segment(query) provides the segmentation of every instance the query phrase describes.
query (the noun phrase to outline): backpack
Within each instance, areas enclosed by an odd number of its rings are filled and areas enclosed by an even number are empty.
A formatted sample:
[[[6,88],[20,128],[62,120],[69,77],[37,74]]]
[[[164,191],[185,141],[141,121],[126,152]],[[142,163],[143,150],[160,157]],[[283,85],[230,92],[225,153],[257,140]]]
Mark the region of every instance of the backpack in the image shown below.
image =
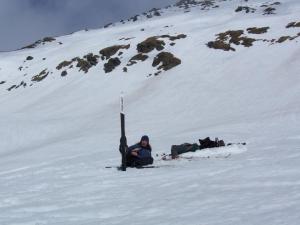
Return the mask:
[[[184,144],[178,145],[172,145],[171,149],[171,153],[172,159],[174,159],[178,157],[178,155],[189,152],[195,152],[195,151],[200,149],[198,144],[194,143],[195,144],[185,143]]]
[[[200,147],[200,149],[211,148],[221,147],[225,146],[225,142],[222,140],[218,140],[220,139],[216,138],[215,141],[210,140],[210,138],[208,137],[204,139],[199,139]]]

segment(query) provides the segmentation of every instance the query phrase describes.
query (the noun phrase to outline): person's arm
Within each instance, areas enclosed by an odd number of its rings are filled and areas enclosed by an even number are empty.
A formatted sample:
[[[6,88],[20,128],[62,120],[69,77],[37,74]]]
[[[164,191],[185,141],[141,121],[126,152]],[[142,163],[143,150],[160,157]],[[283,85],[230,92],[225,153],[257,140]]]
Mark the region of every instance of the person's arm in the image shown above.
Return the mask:
[[[141,148],[139,144],[135,144],[137,145],[134,145],[128,148],[128,152],[131,152],[129,153],[135,156],[139,155],[138,154],[138,152]]]

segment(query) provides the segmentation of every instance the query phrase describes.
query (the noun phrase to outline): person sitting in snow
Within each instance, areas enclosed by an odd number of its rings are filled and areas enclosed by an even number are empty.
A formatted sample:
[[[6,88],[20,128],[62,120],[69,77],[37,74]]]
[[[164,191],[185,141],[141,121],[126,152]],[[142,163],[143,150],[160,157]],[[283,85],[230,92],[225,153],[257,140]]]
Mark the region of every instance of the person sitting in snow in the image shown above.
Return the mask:
[[[149,137],[145,135],[144,137],[143,135],[140,141],[140,142],[128,148],[126,158],[128,167],[141,167],[147,165],[153,164],[153,159],[151,155],[152,148],[149,142]]]

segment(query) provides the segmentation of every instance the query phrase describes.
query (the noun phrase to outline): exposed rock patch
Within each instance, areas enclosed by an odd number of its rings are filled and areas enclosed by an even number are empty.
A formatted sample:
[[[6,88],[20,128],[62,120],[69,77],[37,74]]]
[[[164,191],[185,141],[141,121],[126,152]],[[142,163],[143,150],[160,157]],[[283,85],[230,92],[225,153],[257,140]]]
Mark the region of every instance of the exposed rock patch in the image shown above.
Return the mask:
[[[127,38],[124,37],[119,39],[120,41],[123,40],[127,41],[135,38],[136,37],[131,37]]]
[[[150,37],[145,40],[137,45],[137,51],[141,53],[148,53],[154,50],[155,49],[159,51],[160,51],[164,49],[165,43],[164,41],[157,39],[160,37],[153,36],[155,37]]]
[[[174,5],[178,7],[178,8],[182,8],[186,10],[187,10],[193,7],[200,6],[201,6],[201,10],[207,10],[211,8],[216,8],[220,6],[216,5],[215,4],[215,0],[204,0],[200,1],[194,0],[180,0]]]
[[[183,39],[187,37],[188,36],[184,34],[180,34],[175,36],[167,35],[162,35],[157,37],[164,38],[169,38],[170,41],[174,41],[179,39]]]
[[[32,56],[29,56],[25,59],[28,61],[30,61],[34,59]]]
[[[140,53],[136,55],[131,58],[128,63],[127,66],[132,66],[132,65],[137,63],[137,61],[144,61],[150,57],[141,53]]]
[[[153,17],[160,16],[161,16],[161,12],[160,14],[159,9],[155,8],[154,8],[150,10],[146,13],[143,13],[143,15],[144,15],[149,19]]]
[[[266,8],[263,10],[263,15],[268,15],[275,14],[276,10],[276,8],[274,8],[282,3],[279,2],[272,2],[274,3],[265,4],[261,5],[262,8]]]
[[[263,15],[266,15],[275,14],[276,8],[271,7],[267,7],[269,8],[264,9],[264,11]]]
[[[57,70],[61,70],[62,68],[67,67],[73,63],[74,61],[75,63],[75,58],[70,61],[64,61],[59,64],[56,68]]]
[[[298,35],[292,36],[283,36],[279,38],[276,42],[278,43],[282,43],[289,40],[290,41],[291,41],[299,37],[300,37],[300,33],[296,34]]]
[[[55,38],[51,37],[46,37],[41,40],[39,40],[34,43],[24,47],[21,49],[29,49],[34,48],[41,44],[43,45],[47,43],[48,42],[52,42],[56,40]]]
[[[84,71],[86,74],[89,70],[89,69],[98,64],[98,60],[99,56],[92,53],[89,53],[82,58],[76,57],[69,61],[64,61],[59,64],[56,68],[58,70],[60,70],[66,67],[69,67],[69,69],[73,68],[73,63],[77,63],[76,66],[78,69],[79,67],[79,71]]]
[[[256,9],[254,8],[253,8],[246,6],[238,6],[236,10],[234,11],[237,12],[243,12],[244,11],[246,13],[255,13]]]
[[[7,82],[5,81],[0,81],[0,85],[5,84]]]
[[[244,36],[244,31],[242,30],[228,30],[230,31],[225,31],[227,32],[217,34],[217,39],[214,41],[208,42],[207,45],[209,48],[220,49],[224,50],[225,51],[231,51],[229,50],[235,51],[235,50],[231,45],[233,44],[238,45],[242,45],[246,47],[251,47],[256,40],[257,39],[250,38],[246,36]]]
[[[11,91],[12,89],[16,89],[16,86],[18,85],[13,85],[6,90]]]
[[[267,33],[267,31],[271,28],[269,27],[263,27],[259,28],[255,27],[250,27],[252,28],[247,28],[248,33],[255,34],[260,34]]]
[[[293,28],[300,27],[300,22],[293,22],[289,23],[286,27],[287,28]]]
[[[107,63],[104,64],[104,69],[105,73],[109,73],[113,71],[116,67],[120,65],[121,63],[120,59],[117,57],[115,58],[110,58]]]
[[[66,70],[64,70],[63,72],[62,70],[61,76],[63,77],[67,75],[68,74]]]
[[[33,76],[31,80],[35,82],[39,82],[46,78],[49,74],[49,71],[48,73],[47,69],[46,69],[42,71],[37,75],[34,76],[34,78]]]
[[[113,23],[109,23],[105,25],[104,24],[104,28],[107,28],[113,25]]]
[[[158,66],[158,70],[160,70],[162,69],[166,71],[171,69],[181,64],[181,60],[180,59],[175,57],[172,53],[166,52],[160,52],[154,59],[152,65],[154,67]]]
[[[174,41],[179,39],[183,39],[187,37],[187,35],[183,34],[179,34],[174,36],[169,35],[165,35],[157,36],[150,37],[145,40],[137,45],[137,51],[141,53],[148,53],[156,49],[158,51],[159,51],[163,50],[166,44],[165,41],[159,39],[167,38],[171,41]]]
[[[18,85],[13,85],[9,88],[6,90],[11,91],[13,89],[18,89],[20,87],[24,87],[24,89],[27,85],[27,83],[23,81],[20,81],[22,82]]]
[[[101,56],[102,54],[102,59],[105,60],[103,59],[108,59],[114,55],[121,49],[129,49],[130,47],[129,43],[128,45],[117,45],[108,47],[101,50],[100,51]]]
[[[230,30],[225,32],[216,35],[217,37],[215,41],[211,41],[207,43],[208,48],[220,49],[226,51],[231,51],[229,50],[235,51],[235,50],[232,45],[244,45],[245,47],[249,47],[253,46],[253,43],[257,41],[268,42],[272,44],[270,45],[278,43],[279,44],[287,41],[291,41],[295,39],[300,37],[300,33],[294,36],[281,36],[280,38],[276,39],[256,39],[249,37],[245,36],[243,30]],[[259,28],[255,27],[249,27],[251,28],[247,28],[248,33],[253,34],[263,34],[267,32],[270,28],[271,27],[263,27]],[[289,24],[291,25],[290,26],[295,24],[294,22]]]
[[[234,51],[236,50],[229,45],[231,44],[225,43],[226,42],[219,40],[215,40],[217,41],[211,41],[207,43],[207,45],[210,49],[211,48],[227,51],[231,51],[230,50]]]

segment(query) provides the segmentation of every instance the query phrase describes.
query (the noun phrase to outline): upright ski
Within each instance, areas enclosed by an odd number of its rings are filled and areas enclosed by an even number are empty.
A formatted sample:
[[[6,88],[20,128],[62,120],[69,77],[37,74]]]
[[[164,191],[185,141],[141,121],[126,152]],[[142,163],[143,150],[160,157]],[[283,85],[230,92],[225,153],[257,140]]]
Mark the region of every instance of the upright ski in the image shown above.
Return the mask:
[[[126,171],[126,161],[127,145],[127,141],[125,133],[125,121],[124,104],[124,98],[123,93],[121,93],[120,100],[120,112],[121,128],[121,132],[120,145],[119,149],[122,157],[120,170],[122,171]]]

